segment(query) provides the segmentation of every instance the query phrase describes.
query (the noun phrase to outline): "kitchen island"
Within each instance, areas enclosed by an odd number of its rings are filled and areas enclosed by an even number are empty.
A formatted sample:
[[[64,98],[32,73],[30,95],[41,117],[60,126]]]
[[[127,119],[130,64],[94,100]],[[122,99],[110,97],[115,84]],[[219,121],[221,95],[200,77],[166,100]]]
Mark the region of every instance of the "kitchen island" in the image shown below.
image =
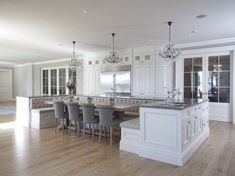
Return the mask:
[[[209,128],[208,119],[209,115],[208,100],[193,99],[191,100],[186,100],[182,103],[166,104],[162,103],[156,104],[142,104],[140,107],[140,118],[133,120],[124,122],[120,124],[121,128],[121,133],[120,150],[122,150],[135,153],[142,157],[160,161],[176,165],[181,166],[185,163],[209,135]]]

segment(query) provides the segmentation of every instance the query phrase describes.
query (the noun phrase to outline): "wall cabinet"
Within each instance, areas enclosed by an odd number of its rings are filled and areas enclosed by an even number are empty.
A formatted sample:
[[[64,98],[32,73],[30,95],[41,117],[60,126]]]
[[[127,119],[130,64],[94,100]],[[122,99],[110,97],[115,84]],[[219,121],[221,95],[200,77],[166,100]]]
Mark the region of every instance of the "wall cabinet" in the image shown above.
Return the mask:
[[[86,86],[85,93],[88,94],[99,94],[100,92],[100,61],[98,60],[92,60],[88,61],[88,62],[86,66],[87,67],[86,72],[86,80],[85,78]]]
[[[134,56],[133,71],[133,78],[132,95],[135,96],[142,97],[140,96],[149,97],[154,97],[154,75],[153,54],[149,53],[145,53],[141,54],[137,54]]]

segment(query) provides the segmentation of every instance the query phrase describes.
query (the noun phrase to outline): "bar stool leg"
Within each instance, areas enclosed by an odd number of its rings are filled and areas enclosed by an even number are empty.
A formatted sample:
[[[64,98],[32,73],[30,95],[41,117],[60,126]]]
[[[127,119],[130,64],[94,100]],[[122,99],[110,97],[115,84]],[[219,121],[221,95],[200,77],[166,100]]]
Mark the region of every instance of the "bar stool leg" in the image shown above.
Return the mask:
[[[91,136],[92,132],[91,127],[91,123],[89,123],[89,133]]]
[[[100,125],[99,125],[99,144],[101,141],[102,130],[102,126]]]
[[[77,128],[78,126],[77,131],[77,136],[79,136],[80,132],[80,122],[79,121],[75,122],[77,123]]]
[[[55,118],[55,134],[57,131],[57,118]]]
[[[62,136],[64,133],[64,119],[62,117]]]
[[[112,142],[113,138],[112,140],[113,137],[112,132],[113,134],[113,129],[111,125],[110,127],[110,131],[109,135],[110,139],[110,144],[112,147]]]
[[[94,128],[94,124],[92,124],[92,140],[94,140],[94,132],[95,132]]]
[[[85,137],[85,124],[87,123],[83,123],[83,137]]]

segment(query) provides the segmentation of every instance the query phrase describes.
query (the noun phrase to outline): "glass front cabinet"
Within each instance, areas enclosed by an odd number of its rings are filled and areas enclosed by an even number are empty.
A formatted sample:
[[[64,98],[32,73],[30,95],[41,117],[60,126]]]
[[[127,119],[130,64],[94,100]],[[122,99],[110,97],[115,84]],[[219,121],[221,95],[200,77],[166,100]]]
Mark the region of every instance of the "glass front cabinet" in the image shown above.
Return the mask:
[[[66,67],[59,67],[57,68],[45,68],[41,69],[41,95],[64,95],[68,94],[68,89],[66,88],[66,84],[68,80],[71,80],[75,82],[76,84],[76,71],[72,71],[70,68]],[[74,91],[74,94],[76,94],[76,88]]]

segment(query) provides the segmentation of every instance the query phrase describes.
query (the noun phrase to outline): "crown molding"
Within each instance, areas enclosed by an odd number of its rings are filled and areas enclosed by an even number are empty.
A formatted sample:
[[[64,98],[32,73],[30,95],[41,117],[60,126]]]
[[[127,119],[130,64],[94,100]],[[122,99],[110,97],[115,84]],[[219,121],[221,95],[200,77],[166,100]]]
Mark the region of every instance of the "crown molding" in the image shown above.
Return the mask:
[[[210,40],[206,41],[196,42],[181,44],[176,44],[175,46],[178,48],[184,49],[185,47],[185,49],[190,48],[204,46],[212,46],[213,48],[213,45],[224,45],[228,44],[235,43],[235,37],[231,37],[231,38],[218,39],[214,40]]]

